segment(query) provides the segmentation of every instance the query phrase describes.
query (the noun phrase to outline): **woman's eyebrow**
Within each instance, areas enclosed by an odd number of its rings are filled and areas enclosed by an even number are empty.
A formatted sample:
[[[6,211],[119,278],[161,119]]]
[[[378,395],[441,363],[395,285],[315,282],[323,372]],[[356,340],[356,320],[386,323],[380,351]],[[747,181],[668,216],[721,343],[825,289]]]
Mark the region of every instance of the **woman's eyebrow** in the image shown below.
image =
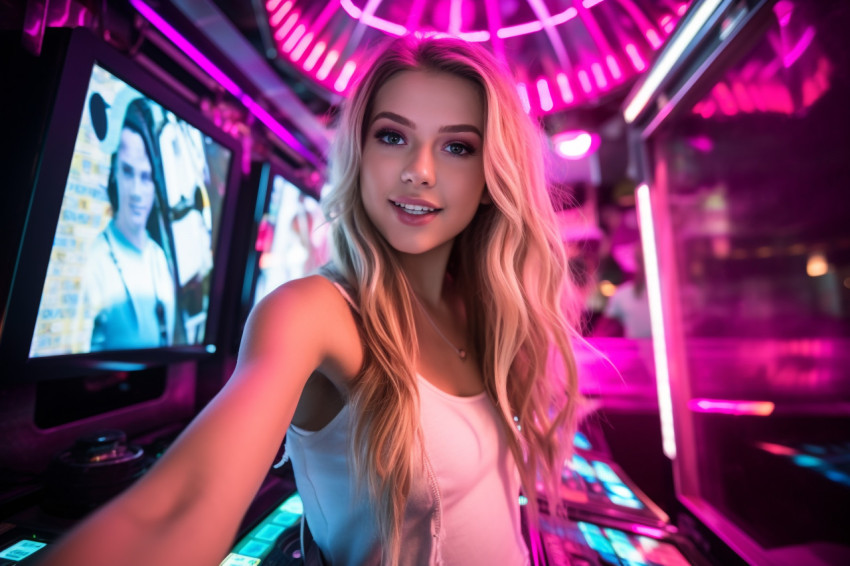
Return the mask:
[[[376,114],[372,119],[372,123],[381,118],[385,118],[396,122],[404,126],[415,130],[416,126],[412,121],[398,114],[387,111],[383,111]],[[459,124],[455,125],[440,126],[439,133],[450,133],[471,132],[476,134],[483,139],[482,133],[476,126],[469,124]]]

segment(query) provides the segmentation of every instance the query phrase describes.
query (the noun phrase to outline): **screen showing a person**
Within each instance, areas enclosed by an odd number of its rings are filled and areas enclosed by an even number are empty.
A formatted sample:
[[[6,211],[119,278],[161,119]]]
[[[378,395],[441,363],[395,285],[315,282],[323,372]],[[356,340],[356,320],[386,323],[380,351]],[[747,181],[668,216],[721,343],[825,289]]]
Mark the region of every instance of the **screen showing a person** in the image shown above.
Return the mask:
[[[29,358],[103,351],[128,350],[204,343],[215,250],[226,183],[234,152],[100,66],[94,64],[68,175],[29,353]]]
[[[254,304],[278,286],[288,281],[310,274],[326,262],[328,256],[327,245],[327,224],[317,200],[303,192],[280,175],[275,175],[272,180],[271,193],[267,210],[260,223],[255,249],[259,252],[259,269],[254,296]]]

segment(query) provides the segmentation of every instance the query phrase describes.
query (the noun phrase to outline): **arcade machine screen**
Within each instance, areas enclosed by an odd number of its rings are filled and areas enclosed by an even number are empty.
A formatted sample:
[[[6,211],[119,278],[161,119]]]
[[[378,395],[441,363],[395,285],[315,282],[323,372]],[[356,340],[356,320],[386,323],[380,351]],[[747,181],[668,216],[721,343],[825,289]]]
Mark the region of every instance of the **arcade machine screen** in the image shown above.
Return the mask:
[[[199,356],[216,350],[217,301],[210,299],[222,290],[229,218],[225,201],[236,196],[232,189],[238,179],[238,144],[217,130],[200,114],[129,61],[81,31],[72,36],[56,99],[63,101],[48,127],[4,324],[2,358],[23,371],[15,372],[20,380],[102,369],[127,369],[169,359],[159,352]]]
[[[284,283],[313,273],[328,260],[327,236],[328,226],[316,196],[301,189],[286,178],[282,173],[271,172],[267,203],[259,220],[255,245],[256,259],[252,304],[256,303],[276,287]]]

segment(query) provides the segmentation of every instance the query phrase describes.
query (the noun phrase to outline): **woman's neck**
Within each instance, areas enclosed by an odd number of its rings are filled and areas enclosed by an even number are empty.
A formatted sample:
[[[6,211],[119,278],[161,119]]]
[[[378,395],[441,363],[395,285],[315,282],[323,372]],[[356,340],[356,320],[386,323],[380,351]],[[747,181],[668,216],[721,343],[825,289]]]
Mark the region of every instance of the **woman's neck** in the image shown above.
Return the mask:
[[[414,292],[420,301],[429,306],[437,306],[442,302],[448,260],[452,249],[451,242],[445,245],[423,254],[397,254],[398,260]]]

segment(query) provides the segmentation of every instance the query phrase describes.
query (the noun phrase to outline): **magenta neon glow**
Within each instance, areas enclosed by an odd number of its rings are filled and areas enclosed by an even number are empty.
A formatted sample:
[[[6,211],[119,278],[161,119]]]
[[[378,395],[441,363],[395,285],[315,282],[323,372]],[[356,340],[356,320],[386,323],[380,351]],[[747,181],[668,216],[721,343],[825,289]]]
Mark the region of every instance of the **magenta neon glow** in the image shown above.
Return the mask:
[[[588,9],[602,2],[604,0],[583,0],[582,4],[584,8]]]
[[[179,48],[184,52],[209,75],[235,97],[240,98],[243,93],[242,89],[237,85],[193,45],[180,34],[150,7],[141,0],[129,0],[135,9]]]
[[[567,76],[563,73],[559,73],[556,77],[556,81],[559,87],[561,95],[563,101],[568,104],[574,102],[575,97],[570,87],[569,82]]]
[[[299,61],[302,56],[311,43],[314,38],[314,34],[312,32],[308,33],[300,40],[295,48],[292,52],[291,55],[292,60],[296,62]]]
[[[581,130],[572,130],[558,133],[552,137],[552,142],[557,154],[566,159],[573,160],[581,159],[595,152],[599,145],[600,137],[596,134]]]
[[[655,30],[650,28],[645,31],[645,36],[648,41],[653,49],[658,49],[662,45],[662,41]]]
[[[651,203],[649,186],[643,183],[636,190],[636,196],[640,235],[646,276],[647,294],[649,305],[654,359],[656,368],[656,382],[661,426],[663,451],[671,460],[676,458],[676,445],[671,392],[662,296],[661,295],[660,272],[656,243],[655,229]]]
[[[632,64],[636,71],[643,71],[646,67],[646,63],[641,56],[639,52],[634,44],[630,43],[626,45],[625,50]]]
[[[287,53],[291,51],[307,30],[306,25],[300,23],[295,29],[290,37],[286,41],[282,46],[282,50]]]
[[[608,86],[608,81],[604,73],[602,65],[597,62],[591,63],[591,70],[594,77],[596,83],[600,90],[605,90]]]
[[[299,13],[294,13],[289,16],[281,27],[275,32],[274,37],[278,42],[281,42],[295,25],[299,16]]]
[[[205,56],[151,8],[141,0],[130,0],[131,5],[175,45],[188,55],[208,74],[244,105],[246,109],[256,117],[277,136],[313,164],[320,165],[317,159],[285,128],[226,75]]]
[[[814,38],[815,30],[812,26],[808,26],[796,44],[787,52],[783,56],[783,64],[785,68],[788,68],[796,62],[809,46]]]
[[[310,71],[313,69],[324,51],[326,47],[326,42],[318,42],[313,48],[309,56],[305,61],[303,66],[305,70]]]
[[[527,87],[525,83],[517,83],[517,90],[521,100],[524,109],[526,113],[529,113],[531,109],[529,96]]]
[[[288,13],[291,8],[293,4],[292,1],[287,1],[281,6],[279,10],[275,11],[270,18],[269,22],[271,27],[276,27]]]
[[[280,5],[281,1],[282,0],[269,0],[266,4],[266,8],[268,12],[272,12]]]
[[[353,61],[349,61],[344,64],[343,68],[334,84],[334,89],[342,93],[346,88],[356,68],[356,63]]]
[[[335,50],[330,50],[326,56],[325,59],[316,75],[317,79],[321,80],[325,80],[328,76],[332,68],[336,63],[339,57],[339,53]]]
[[[531,21],[525,23],[513,26],[501,28],[497,31],[497,36],[502,39],[533,33],[543,30],[543,24],[539,21]]]
[[[459,33],[463,26],[462,0],[451,0],[449,14],[450,12],[449,25],[449,33],[456,35]]]
[[[664,530],[657,528],[647,526],[638,524],[630,524],[630,530],[636,534],[647,536],[656,539],[660,539],[664,538],[666,534]]]
[[[622,72],[616,59],[613,55],[607,55],[605,59],[609,70],[612,76],[615,80],[619,80],[623,77]]]
[[[541,109],[546,112],[552,110],[553,106],[553,100],[550,91],[548,81],[544,78],[539,78],[536,83]]]
[[[734,415],[767,416],[772,414],[775,408],[775,403],[767,401],[725,400],[719,399],[694,398],[688,401],[688,408],[694,412],[727,414]]]
[[[587,71],[582,69],[577,72],[578,78],[583,91],[587,94],[590,94],[592,90],[592,86]]]

